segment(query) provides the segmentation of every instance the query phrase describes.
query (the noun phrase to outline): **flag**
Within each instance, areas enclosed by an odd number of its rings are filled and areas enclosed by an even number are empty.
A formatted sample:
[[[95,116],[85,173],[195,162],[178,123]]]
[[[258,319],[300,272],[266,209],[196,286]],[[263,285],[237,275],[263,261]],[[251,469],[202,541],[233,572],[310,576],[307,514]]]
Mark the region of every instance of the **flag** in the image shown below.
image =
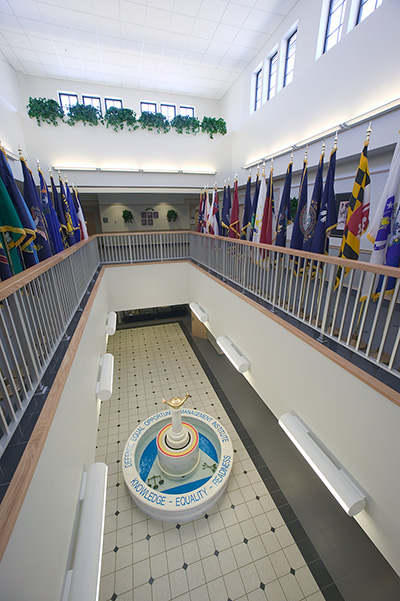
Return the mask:
[[[253,238],[254,233],[255,221],[256,214],[259,195],[260,189],[260,184],[259,173],[257,170],[257,173],[254,192],[252,204],[251,214],[250,229],[249,235],[247,239],[251,241]]]
[[[302,248],[303,251],[311,251],[312,244],[319,215],[323,190],[323,179],[324,157],[324,151],[322,151],[317,169],[311,201],[308,210]]]
[[[73,223],[66,191],[64,184],[60,176],[59,175],[60,196],[66,225],[67,233],[67,238],[68,246],[72,246],[78,241],[75,236],[75,231]]]
[[[61,235],[61,229],[48,189],[46,182],[45,182],[43,174],[38,166],[38,171],[40,183],[42,212],[46,221],[47,231],[49,235],[49,241],[51,250],[53,255],[58,253],[64,250],[64,247]]]
[[[46,224],[41,207],[41,203],[31,170],[28,167],[25,158],[21,156],[20,159],[24,181],[24,198],[27,206],[30,211],[36,227],[36,236],[34,244],[39,260],[42,261],[52,256]]]
[[[80,236],[81,240],[85,240],[89,237],[87,229],[86,221],[84,215],[81,204],[78,190],[73,185],[72,190],[72,194],[75,207],[78,219],[80,230]]]
[[[222,210],[221,227],[222,225],[221,233],[225,236],[229,235],[230,220],[231,204],[231,198],[230,183],[228,183],[228,188],[224,183],[224,190]]]
[[[252,241],[257,243],[260,242],[261,229],[262,225],[262,220],[263,216],[266,197],[266,183],[265,172],[263,168],[258,193],[257,204],[255,214],[253,232]]]
[[[287,227],[291,222],[291,205],[290,198],[292,174],[292,159],[287,168],[284,185],[277,221],[275,245],[283,247],[286,247],[286,241]]]
[[[69,181],[65,180],[65,192],[73,227],[75,239],[75,242],[79,242],[81,239],[81,231],[79,221],[77,214],[72,196],[67,182]]]
[[[374,245],[370,260],[371,264],[386,265],[396,267],[400,267],[400,214],[399,210],[400,202],[400,137],[399,137],[394,151],[387,181],[378,205],[377,210],[367,233],[367,237]],[[361,299],[365,298],[367,289],[374,274],[366,273],[365,275]],[[388,278],[385,290],[385,294],[392,294],[395,283],[395,278]],[[377,287],[373,295],[375,301],[380,295],[384,278],[380,276]]]
[[[216,186],[213,190],[213,194],[210,212],[210,233],[214,235],[220,235],[221,231],[220,217],[219,213],[218,190]]]
[[[20,246],[22,252],[23,262],[25,267],[29,267],[38,263],[38,259],[36,251],[32,243],[36,236],[36,228],[31,215],[23,198],[17,186],[6,156],[4,149],[0,146],[0,176],[5,186],[19,218],[25,233],[25,237]]]
[[[330,160],[324,188],[322,201],[320,210],[311,247],[311,252],[322,254],[328,254],[329,246],[329,233],[337,224],[337,214],[335,198],[334,186],[336,159],[336,143],[330,155]]]
[[[68,232],[63,207],[55,184],[52,175],[50,171],[50,179],[51,185],[53,206],[54,206],[58,220],[60,224],[60,232],[64,248],[68,248],[69,245],[68,240]]]
[[[205,230],[204,228],[205,233],[210,233],[210,211],[211,209],[210,204],[209,193],[208,188],[206,188],[205,193],[205,197],[204,214]]]
[[[229,237],[231,238],[240,239],[239,209],[238,188],[238,182],[235,177],[234,186],[234,191],[230,222]]]
[[[360,239],[361,235],[365,232],[368,227],[369,219],[369,209],[370,181],[367,151],[369,141],[368,138],[364,145],[360,158],[351,196],[349,202],[345,226],[340,249],[338,256],[350,259],[357,260],[359,255]],[[339,283],[341,275],[342,268],[339,266],[336,276],[336,288]],[[350,270],[346,267],[345,274]]]
[[[0,279],[4,280],[16,273],[23,271],[23,267],[20,259],[20,255],[18,247],[22,244],[25,239],[25,233],[15,208],[4,184],[0,177],[0,230],[2,234],[1,238],[0,261]]]
[[[250,235],[251,227],[252,206],[251,197],[251,171],[249,173],[246,185],[244,207],[241,235],[241,239],[248,240]]]
[[[293,228],[290,245],[290,248],[301,250],[302,248],[305,229],[307,216],[307,197],[308,193],[307,186],[308,188],[307,167],[307,160],[304,159],[300,185],[298,205]]]
[[[203,233],[203,223],[204,209],[204,205],[205,191],[202,190],[200,194],[199,208],[198,217],[197,232],[201,233],[202,231]]]
[[[273,168],[271,163],[270,175],[267,186],[267,189],[264,207],[263,217],[260,236],[260,243],[272,244],[274,239],[275,228],[274,219],[274,202],[273,179]]]

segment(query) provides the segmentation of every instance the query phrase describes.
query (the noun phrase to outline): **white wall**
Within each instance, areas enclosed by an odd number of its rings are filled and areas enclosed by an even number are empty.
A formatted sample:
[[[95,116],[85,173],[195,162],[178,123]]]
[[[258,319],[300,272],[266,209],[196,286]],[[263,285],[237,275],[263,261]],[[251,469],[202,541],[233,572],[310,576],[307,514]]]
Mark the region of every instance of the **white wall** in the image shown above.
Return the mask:
[[[196,299],[211,317],[207,325],[214,336],[228,335],[249,359],[251,366],[246,378],[277,417],[286,412],[296,412],[364,490],[367,496],[367,507],[356,519],[398,573],[400,569],[398,550],[400,527],[397,517],[400,486],[395,476],[398,470],[400,414],[398,407],[208,276],[187,262],[133,266],[111,267],[106,269],[48,437],[11,538],[0,566],[1,596],[8,601],[54,601],[60,598],[65,571],[69,568],[68,560],[82,474],[94,460],[98,409],[95,397],[95,387],[99,358],[104,353],[105,339],[103,326],[107,312],[191,302]]]
[[[46,169],[52,165],[106,167],[128,166],[133,168],[217,171],[220,157],[231,154],[226,152],[227,136],[216,135],[212,141],[207,134],[179,134],[172,128],[166,135],[141,129],[131,132],[125,130],[116,132],[101,125],[90,127],[79,123],[72,127],[62,123],[57,127],[44,124],[38,127],[35,120],[30,119],[25,109],[21,116],[26,139],[26,151],[30,163],[35,163],[37,157]],[[40,77],[25,76],[20,78],[20,94],[24,107],[30,96],[58,99],[58,91],[66,91],[78,94],[81,100],[81,93],[107,97],[122,98],[124,107],[133,109],[140,117],[140,100],[163,102],[195,106],[195,114],[200,120],[205,116],[219,118],[220,103],[214,100],[112,87]],[[140,173],[89,172],[68,173],[68,179],[80,187],[119,186],[165,186],[176,187],[212,185],[215,179],[199,175],[167,174],[159,175]]]
[[[104,354],[106,341],[104,332],[108,303],[107,285],[102,283],[98,292],[50,429],[46,442],[11,537],[0,565],[0,598],[9,601],[56,601],[60,599],[65,574],[70,565],[71,538],[77,513],[78,501],[82,475],[94,461],[99,407],[95,394],[97,375],[100,357]]]

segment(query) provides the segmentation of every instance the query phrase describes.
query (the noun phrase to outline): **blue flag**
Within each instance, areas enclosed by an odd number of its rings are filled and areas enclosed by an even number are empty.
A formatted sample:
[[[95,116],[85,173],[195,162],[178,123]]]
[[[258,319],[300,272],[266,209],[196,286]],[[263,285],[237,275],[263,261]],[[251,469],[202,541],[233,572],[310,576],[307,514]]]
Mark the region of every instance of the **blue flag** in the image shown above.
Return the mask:
[[[33,245],[33,241],[36,237],[36,229],[35,224],[24,200],[17,186],[6,156],[4,149],[0,145],[0,176],[5,186],[17,213],[25,233],[25,238],[20,246],[22,253],[24,267],[29,267],[38,263],[38,257]]]
[[[57,218],[60,224],[60,232],[64,249],[69,247],[67,234],[68,234],[62,202],[61,201],[55,184],[52,176],[50,172],[50,178],[52,194],[52,199],[54,207],[56,212]]]
[[[323,191],[323,179],[324,157],[324,152],[322,152],[317,171],[310,205],[308,209],[302,248],[303,251],[311,251],[312,243],[315,232],[320,210],[321,202]]]
[[[222,210],[221,224],[222,228],[222,235],[227,236],[229,235],[230,227],[231,200],[230,184],[228,184],[228,188],[224,184],[224,190]]]
[[[68,184],[67,179],[65,182],[65,189],[66,197],[68,204],[72,222],[74,232],[75,242],[79,242],[81,239],[81,230],[79,221],[76,208],[75,207],[74,200],[72,197]]]
[[[250,235],[251,227],[252,208],[251,195],[251,174],[249,174],[246,185],[244,205],[244,209],[242,222],[241,239],[248,240]]]
[[[308,183],[307,174],[307,160],[305,159],[303,164],[303,168],[300,185],[299,198],[298,206],[294,223],[293,228],[290,246],[290,248],[301,250],[302,248],[304,235],[306,227],[307,211],[307,187]]]
[[[328,254],[329,246],[329,232],[337,226],[337,214],[335,198],[334,186],[336,159],[336,145],[331,153],[329,165],[325,183],[321,205],[318,219],[311,247],[311,252],[322,254]]]
[[[292,174],[292,160],[288,165],[285,179],[284,186],[277,219],[276,234],[275,244],[282,247],[286,247],[286,241],[287,227],[291,222],[291,205],[290,198]]]
[[[46,222],[51,250],[53,255],[58,253],[64,250],[64,247],[61,235],[61,229],[47,186],[42,172],[39,167],[38,170],[40,183],[42,211]]]
[[[36,238],[34,244],[40,262],[52,256],[45,219],[42,212],[41,203],[37,189],[33,179],[32,172],[28,167],[25,160],[22,156],[20,158],[24,180],[24,199],[30,211],[36,226]]]
[[[257,172],[257,173],[254,192],[251,211],[250,228],[249,236],[247,239],[251,241],[253,240],[253,234],[255,225],[255,221],[257,209],[259,195],[260,189],[260,185],[259,172]]]

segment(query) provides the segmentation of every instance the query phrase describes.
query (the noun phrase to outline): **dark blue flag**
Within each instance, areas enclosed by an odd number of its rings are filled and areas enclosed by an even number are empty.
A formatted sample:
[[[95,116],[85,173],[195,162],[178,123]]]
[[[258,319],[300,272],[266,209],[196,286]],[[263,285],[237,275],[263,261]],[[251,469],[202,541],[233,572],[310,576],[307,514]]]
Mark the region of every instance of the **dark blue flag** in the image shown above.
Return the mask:
[[[292,169],[292,162],[291,160],[287,168],[282,196],[277,219],[276,234],[275,244],[282,247],[286,247],[286,241],[287,227],[291,222],[291,202],[290,195],[291,191]]]
[[[310,205],[308,209],[303,242],[302,250],[307,251],[311,251],[313,238],[315,233],[317,223],[319,215],[323,190],[323,178],[324,156],[324,152],[322,152],[317,171]]]
[[[25,232],[25,238],[20,246],[23,261],[26,268],[34,265],[38,263],[38,257],[33,245],[33,241],[36,237],[36,228],[31,215],[23,198],[17,186],[6,156],[4,149],[0,146],[0,176],[7,190]]]
[[[57,188],[54,182],[51,172],[50,173],[50,178],[52,194],[52,199],[54,207],[56,212],[57,218],[60,224],[60,232],[64,249],[69,247],[67,234],[68,234],[62,202],[61,201],[58,193]]]
[[[52,256],[45,219],[42,211],[40,198],[35,184],[33,178],[31,170],[28,167],[25,160],[21,155],[20,159],[24,180],[24,198],[36,226],[36,237],[34,243],[38,256],[40,262]]]
[[[70,206],[67,197],[67,193],[60,175],[59,178],[60,194],[64,215],[67,231],[67,238],[68,246],[73,246],[77,241],[75,233],[74,225],[72,219]]]
[[[253,235],[256,215],[260,188],[259,172],[257,172],[257,173],[254,192],[251,211],[250,228],[249,236],[247,239],[251,241],[253,239]]]
[[[306,229],[307,211],[307,187],[308,183],[307,174],[307,161],[305,158],[303,165],[303,169],[301,177],[298,205],[291,238],[290,248],[301,250],[302,249],[304,234]]]
[[[329,233],[337,224],[337,214],[335,198],[334,186],[336,159],[336,144],[331,153],[329,165],[325,183],[321,205],[318,219],[311,247],[311,252],[322,254],[328,254],[329,246]]]
[[[61,227],[56,214],[43,174],[38,166],[39,179],[40,181],[41,199],[42,209],[44,217],[45,217],[51,250],[53,255],[63,251],[64,247],[61,235]]]
[[[246,185],[244,205],[244,209],[242,222],[241,239],[248,240],[250,236],[251,226],[252,207],[251,196],[251,172],[249,174]]]
[[[222,228],[222,232],[221,232],[223,236],[229,236],[230,226],[231,199],[230,185],[229,183],[227,189],[225,184],[224,186],[224,190],[222,210],[221,224]]]
[[[75,207],[75,203],[70,191],[67,180],[65,180],[65,189],[66,197],[68,204],[72,221],[75,239],[75,243],[81,241],[81,229],[79,219],[77,214],[77,210]]]

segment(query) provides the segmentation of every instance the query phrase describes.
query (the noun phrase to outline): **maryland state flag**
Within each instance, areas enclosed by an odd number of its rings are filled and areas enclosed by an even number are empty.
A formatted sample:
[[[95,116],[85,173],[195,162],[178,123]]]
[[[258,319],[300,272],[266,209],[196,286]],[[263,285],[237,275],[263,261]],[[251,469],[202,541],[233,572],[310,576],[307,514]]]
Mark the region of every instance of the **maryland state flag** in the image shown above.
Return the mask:
[[[292,175],[292,168],[293,164],[291,160],[287,168],[283,191],[277,220],[275,245],[283,247],[286,247],[286,242],[287,226],[291,224],[291,205],[290,198]]]
[[[369,139],[367,139],[361,154],[353,188],[349,203],[341,246],[338,256],[349,259],[358,260],[360,244],[360,238],[367,229],[369,222],[369,211],[370,205],[369,201],[370,191],[370,179],[367,152]],[[336,277],[336,287],[338,286],[342,270],[339,266]],[[345,274],[350,270],[346,267]]]

